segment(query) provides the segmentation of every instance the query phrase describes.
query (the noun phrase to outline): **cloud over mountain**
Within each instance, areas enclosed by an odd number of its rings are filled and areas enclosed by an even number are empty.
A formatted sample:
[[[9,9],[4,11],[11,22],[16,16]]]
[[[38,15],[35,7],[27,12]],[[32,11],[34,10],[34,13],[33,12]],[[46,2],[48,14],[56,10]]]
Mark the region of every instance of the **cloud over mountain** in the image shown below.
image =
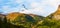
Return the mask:
[[[1,0],[0,5],[0,9],[3,10],[4,14],[5,13],[17,12],[26,13],[32,13],[38,15],[46,16],[56,11],[59,4],[60,4],[60,0]],[[27,10],[23,7],[25,6],[21,6],[24,4],[27,9]],[[23,10],[25,11],[22,11]]]

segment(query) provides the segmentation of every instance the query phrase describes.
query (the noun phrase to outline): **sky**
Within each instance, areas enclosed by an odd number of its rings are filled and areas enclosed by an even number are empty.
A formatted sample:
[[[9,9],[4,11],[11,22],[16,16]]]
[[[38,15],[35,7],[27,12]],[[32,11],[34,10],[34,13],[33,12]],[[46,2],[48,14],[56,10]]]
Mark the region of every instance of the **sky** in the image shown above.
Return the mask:
[[[18,12],[28,14],[33,14],[40,15],[45,17],[51,14],[52,13],[53,13],[57,10],[59,3],[60,5],[60,0],[0,0],[0,12],[3,12],[3,14],[7,13]],[[24,6],[23,7],[23,5],[24,5]]]

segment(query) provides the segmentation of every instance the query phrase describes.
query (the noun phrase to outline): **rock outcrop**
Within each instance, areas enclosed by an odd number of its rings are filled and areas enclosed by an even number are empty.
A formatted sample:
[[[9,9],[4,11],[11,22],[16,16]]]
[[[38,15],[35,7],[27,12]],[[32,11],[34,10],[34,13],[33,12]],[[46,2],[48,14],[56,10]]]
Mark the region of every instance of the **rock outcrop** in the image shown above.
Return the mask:
[[[57,19],[55,20],[60,20],[60,4],[57,10],[53,15],[53,18]]]
[[[60,6],[59,4],[57,11],[48,16],[49,17],[51,18],[49,19],[53,19],[60,20]]]

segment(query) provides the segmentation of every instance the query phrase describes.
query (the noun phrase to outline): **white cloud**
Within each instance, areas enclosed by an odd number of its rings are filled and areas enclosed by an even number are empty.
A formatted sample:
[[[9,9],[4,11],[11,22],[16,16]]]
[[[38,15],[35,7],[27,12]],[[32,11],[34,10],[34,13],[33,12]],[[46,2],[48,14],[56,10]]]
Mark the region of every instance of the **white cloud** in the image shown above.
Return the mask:
[[[35,2],[35,1],[31,3],[32,10],[28,11],[30,12],[26,11],[29,13],[29,12],[34,13],[37,15],[39,15],[39,13],[43,15],[43,13],[45,17],[46,16],[56,11],[59,4],[60,4],[60,0],[44,0],[40,2]],[[48,10],[46,9],[49,8]],[[24,12],[26,13],[25,10]],[[46,6],[47,6],[47,7],[46,8]],[[52,12],[49,12],[50,11]]]
[[[48,0],[48,3],[52,6],[60,5],[59,4],[60,0]]]
[[[6,13],[18,12],[18,8],[10,8],[10,6],[2,6],[2,8],[5,14]]]
[[[9,6],[2,6],[2,9],[6,11],[7,10],[9,10]]]
[[[45,12],[43,9],[39,8],[35,8],[33,9],[27,9],[29,10],[24,9],[24,11],[20,11],[20,13],[31,14],[41,15],[44,16],[42,14],[46,13]]]
[[[31,5],[32,8],[35,8],[39,6],[39,3],[35,2],[32,2]]]
[[[19,4],[24,2],[24,0],[15,0],[16,3],[20,3]]]
[[[22,7],[21,7],[23,2],[24,2],[25,0],[15,0],[15,1],[13,1],[13,4],[14,2],[20,4],[18,7],[15,7],[15,8],[9,8],[9,6],[4,6],[2,7],[4,9],[6,13],[9,12],[10,13],[10,12],[21,12],[21,13],[31,14],[32,13],[32,14],[36,14],[36,15],[42,15],[42,16],[46,16],[50,14],[55,11],[60,3],[60,0],[42,0],[43,1],[37,2],[35,0],[26,0],[26,2],[30,3],[30,6],[27,6],[28,9],[31,6],[31,9],[29,9],[27,10]],[[51,12],[49,12],[50,10]],[[29,4],[26,4],[29,5]],[[47,10],[48,7],[48,10]],[[24,10],[22,11],[22,10]],[[12,0],[11,0],[12,1]],[[53,10],[52,10],[53,9]]]

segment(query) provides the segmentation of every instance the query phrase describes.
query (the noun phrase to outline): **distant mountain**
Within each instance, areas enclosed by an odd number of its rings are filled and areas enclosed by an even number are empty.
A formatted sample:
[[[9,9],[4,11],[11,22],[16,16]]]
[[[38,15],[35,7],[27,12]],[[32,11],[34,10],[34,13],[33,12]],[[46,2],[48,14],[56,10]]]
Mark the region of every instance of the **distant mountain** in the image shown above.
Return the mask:
[[[32,14],[27,14],[16,12],[12,12],[14,13],[11,13],[6,16],[8,21],[9,22],[16,25],[20,24],[26,22],[24,23],[29,22],[33,22],[41,20],[45,18],[45,17],[40,16]]]

